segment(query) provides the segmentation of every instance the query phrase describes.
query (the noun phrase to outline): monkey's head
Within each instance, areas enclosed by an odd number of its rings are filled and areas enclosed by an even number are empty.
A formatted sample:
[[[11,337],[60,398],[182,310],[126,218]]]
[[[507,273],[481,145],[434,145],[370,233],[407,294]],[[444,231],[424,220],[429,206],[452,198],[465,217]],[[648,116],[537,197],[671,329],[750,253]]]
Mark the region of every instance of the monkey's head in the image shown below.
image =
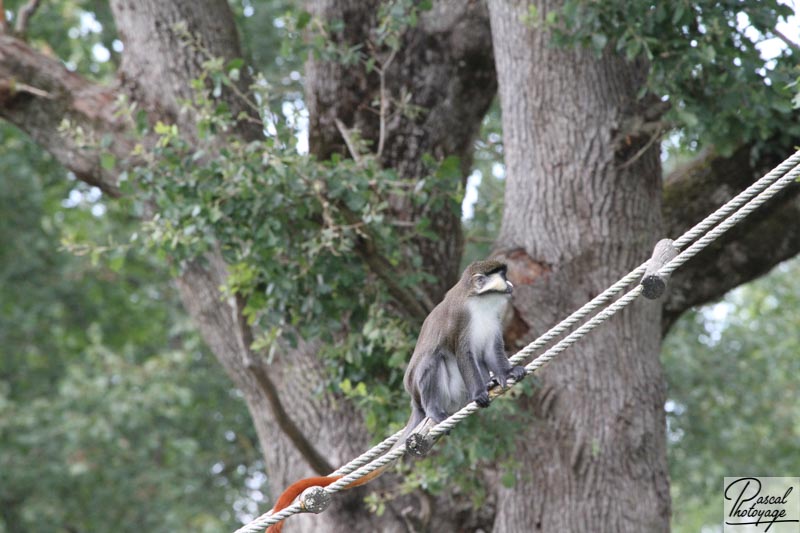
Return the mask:
[[[484,261],[476,261],[469,265],[462,276],[462,283],[466,284],[468,288],[468,296],[501,295],[510,295],[513,291],[513,285],[506,279],[507,268],[506,264],[495,260],[488,260]]]

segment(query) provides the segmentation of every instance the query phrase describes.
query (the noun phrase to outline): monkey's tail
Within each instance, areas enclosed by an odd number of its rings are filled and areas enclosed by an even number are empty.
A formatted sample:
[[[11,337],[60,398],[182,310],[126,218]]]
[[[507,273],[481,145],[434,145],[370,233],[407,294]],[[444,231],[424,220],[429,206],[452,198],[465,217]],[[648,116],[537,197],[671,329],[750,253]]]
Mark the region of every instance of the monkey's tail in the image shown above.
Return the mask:
[[[305,478],[298,481],[289,486],[278,498],[272,510],[273,514],[278,512],[289,506],[294,500],[298,496],[306,489],[313,486],[327,487],[345,476],[322,476]],[[412,415],[401,438],[392,446],[391,451],[401,444],[405,443],[406,439],[425,419],[424,411],[412,407]],[[343,490],[347,490],[361,486],[378,477],[391,467],[395,460],[383,466],[378,468],[346,486]],[[283,520],[268,527],[264,533],[280,533],[283,526]]]
[[[272,510],[273,514],[278,512],[289,506],[294,500],[298,496],[306,489],[313,486],[327,487],[345,476],[323,476],[321,477],[311,477],[299,480],[288,487],[277,500]],[[379,476],[387,470],[393,463],[389,463],[371,472],[359,479],[344,487],[343,491],[358,487],[365,484]],[[280,533],[283,527],[283,520],[268,527],[264,533]]]

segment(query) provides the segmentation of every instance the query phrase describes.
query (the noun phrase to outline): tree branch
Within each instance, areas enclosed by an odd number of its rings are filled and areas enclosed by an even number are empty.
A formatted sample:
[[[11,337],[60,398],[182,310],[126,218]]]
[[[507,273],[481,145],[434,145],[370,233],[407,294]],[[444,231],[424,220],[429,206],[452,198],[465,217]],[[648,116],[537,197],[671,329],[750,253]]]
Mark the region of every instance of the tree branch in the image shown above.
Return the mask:
[[[360,240],[356,248],[359,254],[373,273],[379,277],[386,285],[389,293],[402,307],[412,319],[421,324],[434,306],[427,294],[421,288],[407,288],[398,283],[396,269],[376,250],[372,239],[366,238]]]
[[[244,355],[244,366],[252,374],[263,394],[269,403],[274,417],[278,425],[309,465],[320,475],[326,475],[334,470],[333,465],[322,456],[306,437],[288,413],[284,407],[279,394],[277,388],[268,374],[252,352],[251,347],[253,340],[252,331],[243,314],[245,299],[240,295],[236,295],[234,304],[235,322],[239,331],[239,337],[242,343],[241,350]]]
[[[776,265],[800,252],[800,232],[794,230],[800,217],[800,185],[794,185],[754,213],[674,274],[671,281],[662,319],[662,331],[666,333],[679,316],[690,307],[716,300],[735,287],[763,275]],[[789,143],[782,142],[774,152],[762,153],[753,161],[753,145],[742,146],[730,156],[721,156],[709,149],[694,160],[671,173],[665,180],[663,212],[666,235],[676,237],[748,186],[756,179],[781,162],[791,148]]]
[[[15,32],[17,36],[22,38],[27,31],[29,21],[39,7],[41,0],[30,0],[20,8],[17,14],[17,19],[15,25]]]
[[[118,160],[126,158],[133,146],[133,141],[124,134],[126,126],[120,117],[115,116],[116,88],[99,86],[68,70],[56,59],[36,51],[23,41],[8,35],[0,35],[0,116],[27,133],[41,146],[47,150],[65,167],[70,170],[81,180],[98,187],[111,196],[119,196],[116,172],[101,167],[100,158],[104,150],[110,153]],[[100,140],[111,140],[105,149],[100,149]],[[62,127],[66,120],[72,127],[68,129]],[[76,136],[77,127],[82,132]]]
[[[430,311],[434,308],[433,302],[423,287],[405,287],[398,283],[396,268],[376,249],[374,237],[367,233],[357,241],[356,250],[372,272],[386,284],[388,292],[408,315],[412,319],[421,324]],[[338,205],[348,223],[354,224],[360,221],[359,217],[344,205]]]
[[[349,130],[339,118],[335,118],[335,123],[337,128],[341,134],[350,155],[356,163],[356,164],[361,165],[361,156]]]

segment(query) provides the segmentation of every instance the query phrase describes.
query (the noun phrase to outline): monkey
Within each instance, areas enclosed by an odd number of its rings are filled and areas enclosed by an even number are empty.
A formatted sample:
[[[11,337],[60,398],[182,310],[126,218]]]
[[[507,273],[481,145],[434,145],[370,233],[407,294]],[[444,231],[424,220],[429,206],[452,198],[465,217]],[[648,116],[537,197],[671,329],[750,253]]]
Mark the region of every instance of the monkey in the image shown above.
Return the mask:
[[[514,287],[506,278],[507,266],[499,261],[479,261],[471,264],[464,272],[460,280],[446,295],[444,299],[430,314],[424,322],[404,379],[404,386],[411,399],[412,412],[410,426],[415,427],[427,416],[437,424],[471,401],[475,401],[480,407],[487,407],[489,403],[489,371],[504,389],[510,376],[517,382],[525,376],[525,370],[522,366],[511,367],[505,353],[502,332],[502,318]]]
[[[517,382],[524,378],[526,372],[523,366],[512,366],[505,354],[502,332],[502,318],[513,291],[513,285],[507,278],[507,264],[493,260],[475,261],[467,267],[459,280],[424,320],[414,351],[404,377],[404,387],[411,400],[411,415],[402,436],[394,446],[400,445],[427,418],[438,424],[473,400],[483,409],[490,404],[489,387],[495,382],[505,389],[509,377]],[[344,476],[323,476],[303,479],[291,485],[278,499],[273,508],[273,514],[287,507],[305,489],[312,486],[328,486]],[[344,488],[349,489],[363,485],[382,474],[390,465],[385,465]],[[269,527],[265,533],[280,533],[283,521]]]

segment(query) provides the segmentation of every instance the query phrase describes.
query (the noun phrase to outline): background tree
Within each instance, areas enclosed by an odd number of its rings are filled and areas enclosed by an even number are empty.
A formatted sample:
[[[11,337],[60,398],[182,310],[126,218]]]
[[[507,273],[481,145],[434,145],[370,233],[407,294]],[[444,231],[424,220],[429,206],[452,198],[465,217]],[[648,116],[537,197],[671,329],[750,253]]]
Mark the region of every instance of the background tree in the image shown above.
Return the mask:
[[[255,435],[239,396],[188,324],[164,266],[135,247],[118,245],[138,223],[125,205],[104,202],[97,188],[78,190],[54,159],[3,124],[0,182],[0,356],[0,532],[28,531],[45,519],[57,531],[104,531],[113,523],[118,530],[175,531],[189,527],[208,532],[232,527],[237,523],[234,508],[253,496],[245,483],[258,480],[261,468]],[[90,250],[83,242],[105,243]]]
[[[98,187],[145,221],[132,241],[168,260],[184,304],[209,347],[243,395],[260,439],[272,489],[342,462],[368,445],[366,428],[381,436],[403,417],[399,382],[416,327],[458,274],[464,247],[458,204],[472,163],[474,139],[498,87],[503,115],[501,146],[489,122],[482,152],[503,153],[507,166],[502,224],[492,249],[510,263],[518,290],[507,340],[510,348],[529,341],[646,257],[658,237],[678,234],[787,154],[798,131],[787,123],[792,45],[768,62],[753,44],[771,37],[788,8],[772,2],[683,4],[472,2],[314,2],[279,17],[281,2],[234,4],[221,1],[113,2],[93,8],[102,29],[76,47],[56,49],[66,65],[44,52],[47,26],[57,9],[89,9],[88,3],[59,2],[28,24],[15,3],[0,43],[0,116],[21,129],[81,181]],[[541,529],[667,530],[670,506],[665,447],[665,385],[658,356],[661,336],[688,307],[711,300],[798,252],[798,233],[772,230],[798,217],[797,190],[792,190],[714,250],[679,272],[664,308],[641,301],[541,375],[519,414],[506,401],[470,423],[490,431],[458,430],[439,456],[421,463],[402,489],[422,489],[402,498],[394,491],[370,499],[382,513],[370,514],[359,504],[365,492],[351,494],[323,517],[297,517],[294,527],[312,530],[519,529],[521,523]],[[662,179],[657,142],[668,132],[686,162]],[[270,53],[267,20],[280,29],[284,51],[280,58]],[[482,210],[468,229],[483,242],[493,231]],[[492,429],[529,414],[525,433],[511,436]],[[95,69],[86,52],[102,42],[110,60]],[[307,120],[309,157],[297,139]],[[258,62],[281,61],[285,71],[262,68]],[[456,478],[460,488],[443,490],[444,480]],[[240,47],[235,17],[248,43]],[[484,171],[483,192],[494,184]],[[245,49],[255,70],[240,60]],[[302,75],[296,65],[308,56]]]
[[[798,469],[798,428],[797,383],[791,379],[797,370],[798,338],[787,333],[798,324],[798,260],[794,259],[779,266],[767,276],[729,293],[721,302],[687,313],[675,326],[664,345],[664,361],[669,384],[669,400],[667,407],[670,470],[676,510],[673,521],[675,531],[696,531],[719,520],[719,480],[733,472],[741,471],[745,475],[755,475],[759,472],[792,472]]]

